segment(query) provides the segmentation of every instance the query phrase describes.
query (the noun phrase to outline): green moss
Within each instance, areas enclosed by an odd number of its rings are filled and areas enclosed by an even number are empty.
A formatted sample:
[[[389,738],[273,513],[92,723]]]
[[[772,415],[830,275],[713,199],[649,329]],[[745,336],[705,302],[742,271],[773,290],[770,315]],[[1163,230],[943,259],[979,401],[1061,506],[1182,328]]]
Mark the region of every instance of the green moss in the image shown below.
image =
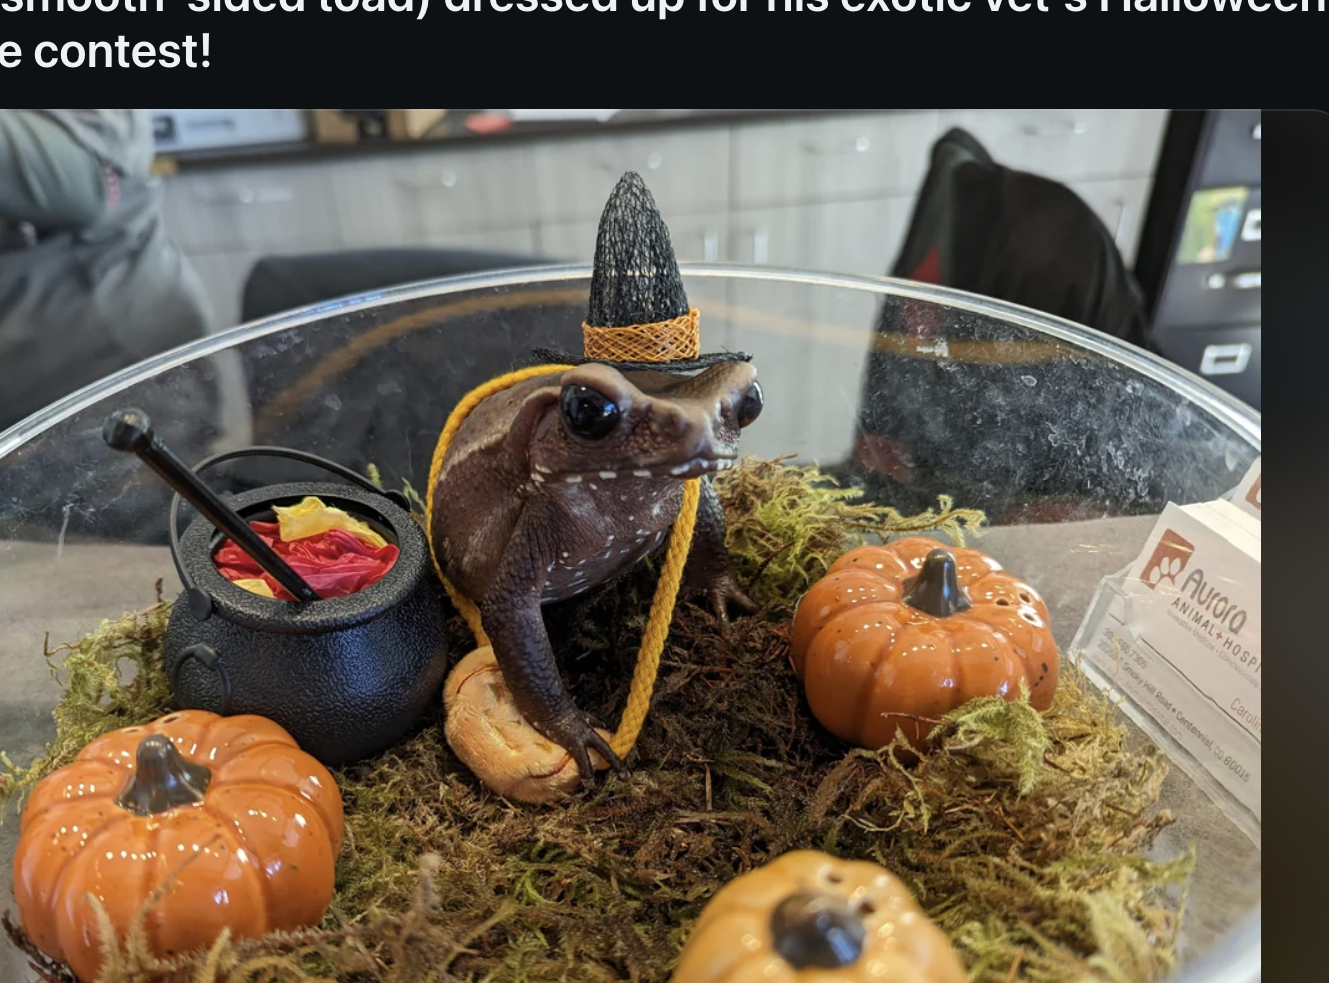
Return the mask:
[[[1040,715],[1024,702],[974,701],[945,719],[916,767],[904,767],[893,752],[850,749],[826,734],[811,716],[789,662],[789,613],[796,598],[839,552],[899,527],[945,529],[958,539],[982,518],[946,503],[919,519],[860,504],[812,470],[750,460],[718,482],[729,517],[735,568],[766,607],[761,615],[736,620],[727,634],[699,606],[679,605],[650,713],[630,761],[631,779],[608,778],[591,794],[542,808],[510,804],[480,786],[443,742],[437,714],[390,752],[336,774],[346,807],[346,833],[332,910],[316,929],[255,940],[220,940],[210,953],[157,964],[134,939],[104,983],[255,981],[550,983],[567,979],[663,983],[700,910],[724,883],[788,850],[808,847],[881,862],[906,880],[930,916],[949,933],[978,983],[1153,983],[1171,967],[1180,915],[1164,889],[1189,877],[1193,856],[1156,865],[1144,853],[1170,817],[1155,808],[1167,761],[1154,747],[1132,747],[1114,709],[1067,660],[1053,708]],[[166,707],[166,690],[155,663],[167,609],[160,603],[146,613],[120,620],[73,647],[60,677],[70,687],[57,713],[61,734],[44,760],[10,776],[23,784],[72,757],[83,739],[154,716]],[[559,657],[579,704],[613,725],[622,709],[655,576],[648,564],[599,594],[546,612]],[[49,979],[68,980],[62,969],[33,955]],[[137,669],[142,682],[121,683],[115,667]],[[459,631],[453,651],[465,653],[466,635]]]
[[[862,490],[841,487],[813,466],[795,467],[778,460],[764,461],[748,457],[741,467],[716,475],[715,486],[727,516],[727,541],[734,563],[734,574],[753,599],[774,616],[791,610],[798,597],[848,548],[897,533],[944,532],[958,545],[964,545],[964,530],[976,528],[985,519],[981,511],[954,508],[951,499],[942,496],[938,508],[907,518],[891,507],[861,502]]]

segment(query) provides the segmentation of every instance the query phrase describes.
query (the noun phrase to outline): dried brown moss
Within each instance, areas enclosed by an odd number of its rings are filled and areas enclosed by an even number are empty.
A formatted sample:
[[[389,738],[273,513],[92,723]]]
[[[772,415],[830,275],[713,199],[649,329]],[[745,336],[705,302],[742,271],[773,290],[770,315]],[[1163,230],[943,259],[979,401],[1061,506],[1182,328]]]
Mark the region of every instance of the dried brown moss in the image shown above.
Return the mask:
[[[763,616],[738,619],[727,636],[700,607],[681,605],[665,652],[653,707],[632,757],[633,777],[607,779],[593,794],[548,808],[511,805],[481,787],[448,750],[435,718],[391,752],[338,774],[348,816],[332,912],[316,930],[255,940],[222,940],[209,952],[174,963],[157,963],[133,940],[104,983],[294,980],[367,981],[664,981],[695,917],[724,882],[792,848],[811,847],[884,863],[907,880],[928,912],[946,929],[981,983],[1147,983],[1164,977],[1172,964],[1179,914],[1165,889],[1186,880],[1193,858],[1155,865],[1142,854],[1169,816],[1153,811],[1167,763],[1156,749],[1131,747],[1112,707],[1068,664],[1053,708],[1044,716],[1021,703],[976,700],[943,723],[935,746],[910,770],[889,753],[848,749],[814,723],[788,663],[788,593],[762,593],[763,579],[796,596],[834,556],[900,518],[859,505],[811,471],[752,461],[721,482],[737,569],[769,603]],[[577,700],[612,723],[621,711],[655,575],[648,567],[584,602],[550,611],[551,630]],[[978,520],[945,504],[923,523],[952,523],[956,533]],[[122,623],[148,651],[159,641],[141,635],[142,618]],[[48,979],[65,979],[60,968],[38,961]],[[794,550],[818,555],[812,564],[793,563]],[[121,643],[102,638],[93,649],[111,651]]]

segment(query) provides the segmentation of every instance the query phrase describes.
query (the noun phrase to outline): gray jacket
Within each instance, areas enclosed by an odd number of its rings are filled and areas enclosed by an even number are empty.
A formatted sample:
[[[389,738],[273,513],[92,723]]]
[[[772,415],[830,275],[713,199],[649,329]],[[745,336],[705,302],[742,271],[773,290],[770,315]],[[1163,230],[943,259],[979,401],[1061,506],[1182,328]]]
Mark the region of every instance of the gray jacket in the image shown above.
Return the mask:
[[[205,291],[195,272],[167,235],[161,219],[161,185],[149,171],[154,149],[150,120],[142,110],[4,110],[0,112],[0,431],[58,398],[144,358],[207,334],[211,315]]]
[[[54,401],[148,357],[206,335],[210,328],[210,307],[201,281],[162,227],[160,181],[149,172],[154,150],[150,120],[142,110],[0,110],[0,433]],[[195,461],[227,439],[227,402],[248,405],[234,352],[216,357],[186,364],[101,402],[0,457],[0,538],[33,538],[57,543],[87,537],[159,541],[165,532],[167,495],[161,482],[134,459],[111,451],[101,442],[101,421],[110,410],[136,404],[148,412],[162,437],[187,461]]]

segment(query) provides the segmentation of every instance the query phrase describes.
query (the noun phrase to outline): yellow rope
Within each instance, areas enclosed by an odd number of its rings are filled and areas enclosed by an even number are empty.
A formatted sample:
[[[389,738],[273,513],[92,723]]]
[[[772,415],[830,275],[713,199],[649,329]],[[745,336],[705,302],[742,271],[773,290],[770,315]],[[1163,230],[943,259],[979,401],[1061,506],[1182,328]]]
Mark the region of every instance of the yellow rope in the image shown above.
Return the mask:
[[[609,746],[621,757],[625,757],[635,744],[646,717],[658,672],[660,656],[666,641],[691,544],[700,500],[700,479],[690,479],[685,483],[683,504],[673,529],[642,641],[624,713]],[[431,463],[426,494],[426,529],[434,567],[453,602],[461,613],[481,647],[492,644],[482,626],[480,612],[473,602],[459,593],[443,574],[433,543],[433,506],[435,489],[446,453],[465,419],[482,400],[530,378],[569,370],[568,365],[544,365],[515,371],[493,379],[468,393],[452,411],[438,440]]]

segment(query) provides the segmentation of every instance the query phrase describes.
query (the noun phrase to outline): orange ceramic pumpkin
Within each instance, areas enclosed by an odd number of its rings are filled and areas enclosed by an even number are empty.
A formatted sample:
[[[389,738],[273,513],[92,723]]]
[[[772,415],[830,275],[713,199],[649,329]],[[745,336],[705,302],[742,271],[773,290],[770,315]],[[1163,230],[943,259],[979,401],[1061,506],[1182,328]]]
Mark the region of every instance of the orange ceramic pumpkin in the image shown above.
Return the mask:
[[[883,546],[863,546],[841,556],[799,602],[792,631],[792,657],[814,715],[827,729],[844,740],[875,750],[892,742],[898,728],[917,745],[934,726],[914,717],[937,718],[974,698],[993,695],[1018,700],[1021,680],[1031,688],[1031,705],[1040,710],[1049,708],[1058,681],[1059,659],[1044,602],[1031,586],[1008,573],[991,557],[973,548],[941,548],[935,540],[911,536]]]
[[[730,882],[717,893],[701,914],[681,954],[671,983],[941,983],[965,983],[964,966],[944,933],[923,914],[904,883],[874,862],[841,860],[817,851],[793,851]]]
[[[146,934],[155,954],[165,958],[210,945],[225,927],[241,938],[318,923],[330,902],[343,825],[342,801],[330,774],[278,725],[257,715],[224,717],[193,710],[170,714],[146,726],[121,728],[89,744],[70,765],[51,774],[35,787],[23,813],[14,865],[14,890],[23,927],[39,949],[70,966],[83,981],[94,979],[102,960],[89,894],[101,903],[121,938],[153,891],[169,881],[165,894],[147,914]]]

